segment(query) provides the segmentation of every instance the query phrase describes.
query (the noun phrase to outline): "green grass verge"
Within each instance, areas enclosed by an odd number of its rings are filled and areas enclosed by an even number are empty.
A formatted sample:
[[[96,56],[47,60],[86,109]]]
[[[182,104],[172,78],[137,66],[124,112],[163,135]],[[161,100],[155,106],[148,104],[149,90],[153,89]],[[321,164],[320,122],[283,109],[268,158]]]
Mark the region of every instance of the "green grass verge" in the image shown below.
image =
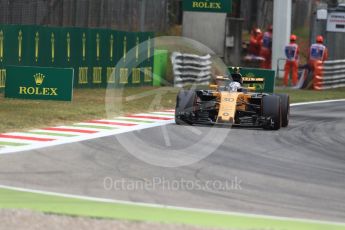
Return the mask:
[[[342,88],[330,90],[321,91],[307,90],[298,90],[286,88],[284,89],[278,89],[274,92],[277,93],[283,93],[288,94],[290,95],[291,103],[307,102],[314,101],[330,100],[339,99],[345,99],[345,88]]]
[[[0,121],[0,133],[15,131],[20,131],[59,125],[66,125],[78,122],[94,119],[101,119],[107,117],[106,110],[106,89],[101,88],[97,89],[75,89],[72,102],[39,101],[11,99],[4,98],[4,94],[0,92],[0,110],[2,123]],[[121,110],[111,115],[118,116],[131,113],[140,113],[148,110],[169,109],[174,107],[176,92],[172,89],[162,96],[162,102],[159,104],[160,108],[150,108],[150,105],[156,95],[151,95],[137,100],[127,101],[124,99],[127,97],[141,94],[152,90],[154,88],[146,87],[139,88],[130,88],[123,90],[117,89],[115,95],[117,98],[113,99],[121,103]]]
[[[98,218],[115,219],[135,221],[156,222],[175,224],[183,224],[206,227],[225,228],[247,230],[261,229],[280,230],[317,230],[321,229],[334,230],[345,230],[345,226],[338,225],[289,220],[284,220],[256,217],[249,217],[238,215],[232,215],[208,213],[193,211],[185,211],[166,208],[155,208],[136,205],[107,203],[97,202],[71,198],[66,198],[49,195],[43,195],[34,193],[14,191],[7,189],[0,189],[0,208],[5,209],[27,209],[47,213]]]
[[[99,119],[107,117],[105,103],[106,93],[106,89],[76,89],[74,93],[74,98],[72,102],[35,101],[25,100],[8,99],[4,98],[3,94],[0,94],[0,105],[1,117],[4,122],[0,122],[0,133],[6,132],[27,130],[35,128],[41,128],[59,125],[68,125],[77,122],[86,121],[92,119]],[[175,105],[175,100],[178,89],[168,88],[160,88],[145,87],[141,88],[129,88],[122,91],[119,89],[115,95],[120,98],[115,99],[121,102],[121,110],[117,111],[114,115],[119,115],[144,112],[154,110],[173,109]],[[345,88],[331,90],[321,91],[281,89],[276,90],[277,93],[288,93],[291,98],[291,103],[299,102],[323,100],[345,98]],[[151,95],[132,100],[126,100],[123,98],[130,97],[135,98],[135,96],[141,95],[146,93],[153,94]],[[155,96],[160,92],[164,92],[159,100],[155,101]],[[160,107],[149,106],[157,104]]]

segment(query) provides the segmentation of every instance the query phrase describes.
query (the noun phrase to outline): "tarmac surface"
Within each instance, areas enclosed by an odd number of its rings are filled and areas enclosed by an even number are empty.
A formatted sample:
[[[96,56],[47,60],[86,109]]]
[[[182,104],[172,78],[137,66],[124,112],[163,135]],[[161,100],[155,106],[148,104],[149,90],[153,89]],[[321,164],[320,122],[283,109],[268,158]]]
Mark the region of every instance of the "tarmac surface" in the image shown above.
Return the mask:
[[[91,140],[20,153],[0,155],[0,185],[4,185],[25,188],[70,194],[167,205],[257,214],[345,222],[345,102],[332,102],[291,107],[290,127],[275,131],[268,131],[252,128],[243,128],[186,126],[170,125]],[[197,154],[207,150],[213,152],[202,159]],[[187,164],[179,167],[163,167],[176,164]],[[185,155],[187,151],[193,151],[189,157]],[[213,136],[221,141],[211,140]]]

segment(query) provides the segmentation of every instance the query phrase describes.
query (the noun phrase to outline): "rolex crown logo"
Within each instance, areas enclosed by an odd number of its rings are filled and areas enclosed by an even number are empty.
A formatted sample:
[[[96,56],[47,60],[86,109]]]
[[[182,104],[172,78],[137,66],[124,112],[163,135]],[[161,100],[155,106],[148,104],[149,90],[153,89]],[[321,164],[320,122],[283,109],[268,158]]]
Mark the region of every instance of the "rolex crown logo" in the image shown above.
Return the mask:
[[[36,73],[34,76],[35,81],[36,85],[40,86],[40,84],[41,86],[43,82],[45,77],[44,75],[40,73]]]

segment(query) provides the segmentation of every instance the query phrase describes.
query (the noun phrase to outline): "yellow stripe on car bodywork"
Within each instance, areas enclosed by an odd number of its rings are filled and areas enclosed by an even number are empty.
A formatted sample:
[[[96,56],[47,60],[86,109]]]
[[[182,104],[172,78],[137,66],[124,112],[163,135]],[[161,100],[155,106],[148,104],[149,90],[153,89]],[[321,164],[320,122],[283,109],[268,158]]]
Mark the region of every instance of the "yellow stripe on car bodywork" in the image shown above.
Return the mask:
[[[218,114],[217,123],[234,123],[235,115],[236,114],[237,100],[240,94],[242,94],[243,93],[231,92],[220,92],[220,105]]]

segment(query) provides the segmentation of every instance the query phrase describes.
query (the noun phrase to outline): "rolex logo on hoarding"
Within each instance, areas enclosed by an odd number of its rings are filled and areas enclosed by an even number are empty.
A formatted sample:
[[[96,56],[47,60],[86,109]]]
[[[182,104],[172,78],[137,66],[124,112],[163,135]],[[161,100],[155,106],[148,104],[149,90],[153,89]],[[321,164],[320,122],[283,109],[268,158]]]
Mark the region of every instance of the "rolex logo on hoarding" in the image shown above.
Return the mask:
[[[46,76],[44,74],[40,73],[37,73],[33,75],[33,76],[36,86],[20,86],[19,89],[19,94],[22,95],[33,95],[40,96],[38,95],[49,96],[58,96],[58,88],[52,88],[40,87],[43,83],[44,80]]]
[[[203,2],[197,1],[193,1],[192,6],[193,8],[197,8],[212,9],[221,9],[222,7],[221,3],[219,2],[211,2],[207,1]]]
[[[36,85],[40,86],[40,84],[41,86],[44,80],[45,76],[46,75],[44,75],[40,73],[36,73],[33,77],[34,77]]]
[[[230,13],[232,10],[232,5],[234,1],[232,0],[183,0],[182,2],[184,11],[195,11],[214,12],[219,12]]]

